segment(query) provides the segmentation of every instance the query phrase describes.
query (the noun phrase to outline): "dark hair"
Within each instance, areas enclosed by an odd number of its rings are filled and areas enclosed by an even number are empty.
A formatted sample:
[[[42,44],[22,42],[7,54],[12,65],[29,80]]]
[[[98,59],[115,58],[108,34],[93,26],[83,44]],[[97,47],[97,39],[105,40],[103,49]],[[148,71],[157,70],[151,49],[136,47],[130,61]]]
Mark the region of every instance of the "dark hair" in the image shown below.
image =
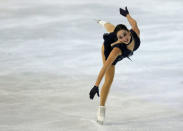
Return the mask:
[[[115,27],[114,32],[116,36],[117,34],[117,32],[121,30],[124,30],[129,31],[127,27],[126,26],[122,24],[119,24]]]

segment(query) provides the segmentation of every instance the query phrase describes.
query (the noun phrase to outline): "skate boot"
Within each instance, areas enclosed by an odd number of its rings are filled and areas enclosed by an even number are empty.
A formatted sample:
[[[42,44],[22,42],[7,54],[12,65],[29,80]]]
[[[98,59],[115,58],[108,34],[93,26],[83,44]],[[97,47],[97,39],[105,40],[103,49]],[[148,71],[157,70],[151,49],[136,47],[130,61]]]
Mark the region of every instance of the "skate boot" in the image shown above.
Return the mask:
[[[104,106],[98,106],[97,115],[97,122],[102,125],[103,125],[105,117],[105,113],[106,107]]]
[[[104,25],[105,24],[108,22],[102,20],[98,20],[94,19],[98,22],[97,23],[102,25],[103,27]]]

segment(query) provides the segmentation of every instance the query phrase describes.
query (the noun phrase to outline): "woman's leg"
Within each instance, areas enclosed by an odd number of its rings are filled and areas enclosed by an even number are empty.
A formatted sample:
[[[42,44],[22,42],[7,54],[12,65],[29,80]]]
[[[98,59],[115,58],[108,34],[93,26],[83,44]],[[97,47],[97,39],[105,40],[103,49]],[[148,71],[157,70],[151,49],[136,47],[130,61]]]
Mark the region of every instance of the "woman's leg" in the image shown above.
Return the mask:
[[[108,32],[113,32],[115,28],[115,26],[109,22],[103,21],[104,20],[99,20],[98,23],[102,25],[107,31]]]
[[[111,68],[110,66],[107,72],[106,70],[105,77],[105,81],[102,87],[100,95],[100,106],[105,106],[105,105],[109,91],[112,84],[115,72],[115,66],[113,65],[111,65]]]
[[[110,68],[106,71],[105,76],[105,81],[102,87],[100,95],[100,106],[105,106],[105,105],[109,91],[112,84],[115,72],[115,66],[113,65],[110,66],[112,67],[108,67]],[[102,44],[102,55],[103,65],[105,61],[104,51],[104,47]]]
[[[108,22],[104,24],[105,29],[109,32],[113,32],[115,28],[116,27],[112,24]]]

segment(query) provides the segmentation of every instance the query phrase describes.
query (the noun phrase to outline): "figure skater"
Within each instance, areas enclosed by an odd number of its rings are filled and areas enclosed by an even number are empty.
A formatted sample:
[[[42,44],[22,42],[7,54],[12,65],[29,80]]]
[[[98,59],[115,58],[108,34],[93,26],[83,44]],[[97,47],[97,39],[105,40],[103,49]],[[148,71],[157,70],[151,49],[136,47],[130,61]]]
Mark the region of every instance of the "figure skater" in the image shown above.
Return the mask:
[[[103,41],[101,52],[102,50],[102,57],[103,65],[99,73],[94,86],[90,91],[89,96],[92,100],[97,92],[98,97],[100,97],[100,105],[98,106],[97,117],[97,121],[99,124],[103,124],[105,117],[105,112],[106,108],[105,105],[106,101],[111,85],[112,84],[115,72],[115,66],[117,62],[122,60],[123,58],[127,58],[131,60],[129,57],[133,55],[133,52],[137,50],[139,47],[141,42],[140,39],[140,31],[137,24],[136,20],[133,19],[130,15],[126,5],[125,10],[121,8],[119,10],[121,15],[127,18],[128,21],[131,26],[131,27],[130,31],[126,26],[122,24],[118,24],[116,27],[112,24],[108,22],[106,22],[102,20],[97,20],[97,23],[101,24],[107,31],[109,33],[104,33],[103,35],[104,43]],[[104,75],[105,73],[105,81],[102,87],[100,95],[99,94],[99,85]]]

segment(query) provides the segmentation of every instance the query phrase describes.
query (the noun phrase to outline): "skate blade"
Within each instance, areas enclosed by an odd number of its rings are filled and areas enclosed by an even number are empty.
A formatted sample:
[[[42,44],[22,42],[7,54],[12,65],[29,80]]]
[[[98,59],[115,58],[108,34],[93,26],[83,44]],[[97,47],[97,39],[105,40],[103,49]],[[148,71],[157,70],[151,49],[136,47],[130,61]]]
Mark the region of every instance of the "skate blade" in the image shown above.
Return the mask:
[[[94,21],[95,21],[99,24],[100,19],[99,21],[99,19],[94,19]]]
[[[101,121],[97,120],[97,124],[98,123],[101,125],[103,125],[103,121]]]

